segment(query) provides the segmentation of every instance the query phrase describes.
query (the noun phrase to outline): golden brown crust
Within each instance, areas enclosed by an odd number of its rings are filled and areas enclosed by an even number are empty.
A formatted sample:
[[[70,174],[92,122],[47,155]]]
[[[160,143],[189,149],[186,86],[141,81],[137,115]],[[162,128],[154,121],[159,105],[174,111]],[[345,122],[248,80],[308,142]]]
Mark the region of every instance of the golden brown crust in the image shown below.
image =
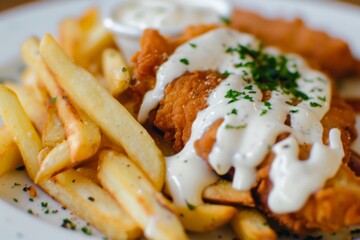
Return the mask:
[[[268,175],[269,167],[274,156],[270,152],[258,169],[258,180],[254,188],[254,192],[263,208],[269,215],[277,220],[284,226],[298,233],[303,233],[316,229],[321,229],[327,231],[332,231],[341,227],[360,223],[360,181],[347,166],[350,155],[350,144],[356,138],[355,117],[352,109],[334,92],[330,109],[322,120],[324,131],[324,142],[328,143],[328,134],[331,128],[338,128],[341,132],[341,136],[345,152],[344,162],[336,176],[328,181],[324,187],[312,195],[304,207],[296,213],[278,215],[270,212],[267,206],[267,197],[272,187]],[[153,124],[165,133],[165,137],[173,146],[176,151],[180,151],[190,136],[192,124],[196,117],[197,113],[206,107],[206,99],[211,91],[220,83],[222,77],[217,73],[208,71],[187,73],[170,84],[166,87],[164,99],[160,103],[159,108],[153,112]],[[329,38],[326,34],[307,29],[301,21],[295,21],[291,23],[281,22],[285,27],[279,29],[280,33],[270,32],[269,40],[264,42],[279,45],[301,54],[336,76],[341,76],[353,73],[352,57],[347,45],[338,40]],[[138,81],[133,90],[139,94],[139,98],[154,85],[156,70],[167,58],[178,45],[191,38],[214,28],[216,26],[193,28],[188,34],[174,40],[168,40],[152,30],[146,31],[142,43],[142,50],[134,57],[135,65],[135,75]],[[213,125],[195,145],[198,155],[206,160],[216,139],[216,130],[222,121],[220,120]],[[315,51],[308,41],[306,35],[313,41],[326,42],[321,44],[325,48],[329,48],[329,52]],[[300,159],[306,159],[312,146],[300,146],[301,150]],[[326,63],[330,55],[333,61],[334,56],[343,61],[340,67]],[[255,35],[268,34],[264,27],[255,31]],[[254,24],[269,24],[264,19],[257,17]],[[301,39],[294,43],[289,43],[295,36]],[[345,54],[343,57],[338,54]],[[152,54],[156,55],[152,59]]]
[[[354,58],[347,43],[339,39],[331,37],[324,32],[313,30],[306,26],[302,20],[298,19],[291,21],[285,21],[282,19],[267,19],[255,13],[240,9],[236,9],[232,18],[232,27],[244,32],[253,34],[266,44],[278,47],[284,51],[297,53],[303,56],[307,61],[311,63],[313,67],[317,67],[336,78],[344,77],[358,73],[360,73],[360,62]]]

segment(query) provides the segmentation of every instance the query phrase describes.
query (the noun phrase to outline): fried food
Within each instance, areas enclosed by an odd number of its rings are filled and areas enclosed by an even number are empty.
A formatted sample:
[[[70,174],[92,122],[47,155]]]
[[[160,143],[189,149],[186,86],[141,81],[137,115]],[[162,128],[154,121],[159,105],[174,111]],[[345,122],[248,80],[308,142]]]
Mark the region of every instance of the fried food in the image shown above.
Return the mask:
[[[267,204],[268,194],[272,187],[269,177],[269,168],[274,157],[272,153],[268,154],[265,161],[258,167],[257,182],[252,188],[255,197],[253,201],[261,203],[261,209],[282,225],[298,233],[303,234],[313,230],[333,231],[343,227],[360,223],[359,214],[360,205],[353,199],[357,199],[360,193],[359,180],[347,166],[350,158],[350,145],[356,136],[354,111],[336,94],[335,88],[333,91],[330,109],[321,121],[324,129],[323,136],[324,145],[329,143],[328,135],[332,128],[338,128],[341,132],[341,138],[344,148],[345,156],[342,164],[336,176],[327,181],[324,187],[312,195],[303,208],[295,213],[285,214],[272,214]],[[173,147],[175,151],[180,151],[190,137],[192,124],[200,111],[207,107],[207,99],[211,91],[218,86],[224,77],[220,73],[209,71],[196,71],[185,73],[166,86],[163,98],[156,109],[151,112],[149,119],[157,128],[164,132],[164,137]],[[142,50],[135,56],[135,76],[138,82],[132,89],[140,99],[147,90],[154,88],[156,78],[156,72],[159,67],[172,54],[174,42],[163,37],[154,30],[146,31],[142,40]],[[217,129],[222,122],[221,118],[208,129],[200,140],[195,143],[197,154],[206,161],[216,140]],[[324,68],[331,69],[333,76],[343,76],[354,72],[348,70],[333,68],[322,61],[322,53],[310,57],[319,60],[319,64]],[[310,155],[311,145],[300,146],[300,158],[305,159]],[[278,136],[278,142],[288,135]],[[154,58],[150,58],[152,53],[156,53]],[[339,191],[342,196],[337,198]]]
[[[286,21],[282,19],[267,19],[255,13],[240,9],[236,9],[233,14],[231,22],[232,27],[240,31],[252,34],[257,37],[267,45],[275,46],[287,52],[295,52],[307,59],[309,63],[336,78],[345,77],[360,73],[360,62],[353,56],[347,43],[339,39],[334,38],[323,32],[311,29],[305,25],[305,24],[300,18],[292,21]]]

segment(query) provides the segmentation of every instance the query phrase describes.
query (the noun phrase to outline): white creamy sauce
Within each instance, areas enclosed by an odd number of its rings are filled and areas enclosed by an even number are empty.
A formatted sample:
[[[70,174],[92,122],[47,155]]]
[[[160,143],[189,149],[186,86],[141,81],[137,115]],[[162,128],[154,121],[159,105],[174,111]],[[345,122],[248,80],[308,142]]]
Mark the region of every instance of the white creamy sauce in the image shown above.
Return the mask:
[[[218,177],[195,152],[194,144],[216,120],[224,119],[217,132],[216,141],[209,156],[209,163],[218,175],[226,174],[233,167],[235,171],[233,187],[240,190],[249,190],[256,181],[256,168],[270,151],[276,152],[276,156],[270,170],[270,178],[273,184],[273,188],[269,196],[269,206],[272,211],[279,213],[292,212],[300,209],[312,193],[324,185],[325,181],[336,173],[344,154],[338,129],[332,129],[329,136],[330,146],[324,145],[322,140],[323,129],[320,121],[329,109],[331,97],[331,85],[329,79],[321,73],[309,68],[301,58],[295,55],[286,55],[288,70],[300,72],[300,77],[296,80],[298,90],[310,97],[296,105],[289,104],[294,96],[287,93],[279,87],[273,91],[268,101],[263,103],[262,92],[254,82],[250,67],[237,65],[253,61],[247,54],[243,59],[237,52],[226,51],[240,45],[255,50],[259,49],[259,43],[253,36],[226,29],[217,29],[203,35],[177,48],[173,55],[158,69],[156,87],[145,95],[139,114],[139,121],[145,121],[150,111],[156,107],[164,96],[164,90],[167,85],[186,72],[211,70],[230,74],[210,94],[207,101],[208,107],[199,113],[192,126],[192,135],[182,151],[175,155],[167,158],[167,181],[175,203],[181,205],[202,203],[201,197],[204,187],[216,181]],[[313,144],[309,159],[302,161],[298,159],[298,144]],[[281,54],[276,48],[265,48],[264,52],[276,56]],[[290,134],[286,139],[276,143],[276,138],[282,133]],[[290,115],[291,128],[284,123]]]
[[[203,7],[192,6],[191,1],[169,0],[131,0],[133,1],[128,1],[117,10],[115,16],[115,20],[125,25],[142,29],[151,28],[165,28],[169,27],[174,28],[182,28],[189,25],[199,23],[215,23],[219,21],[219,14],[214,10],[203,5]]]

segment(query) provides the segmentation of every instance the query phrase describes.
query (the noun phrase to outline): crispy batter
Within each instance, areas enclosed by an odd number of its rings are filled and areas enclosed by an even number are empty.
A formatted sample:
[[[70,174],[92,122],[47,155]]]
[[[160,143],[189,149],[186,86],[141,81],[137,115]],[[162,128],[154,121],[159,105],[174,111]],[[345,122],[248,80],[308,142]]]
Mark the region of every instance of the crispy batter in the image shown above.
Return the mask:
[[[175,151],[180,151],[191,136],[191,127],[197,115],[197,113],[207,107],[207,99],[211,91],[219,84],[222,79],[220,74],[212,72],[195,72],[193,73],[188,73],[182,76],[166,87],[165,92],[165,97],[161,100],[160,105],[155,118],[154,125],[156,126],[165,133],[164,138],[171,143]]]
[[[311,63],[313,67],[318,67],[322,70],[337,78],[345,77],[356,73],[360,74],[360,62],[354,58],[347,43],[339,39],[331,37],[325,33],[308,28],[300,18],[292,21],[285,21],[282,19],[267,19],[255,13],[240,9],[235,9],[232,19],[232,27],[241,31],[253,34],[266,44],[278,47],[284,51],[297,53],[301,55]]]
[[[279,221],[282,225],[298,233],[303,233],[316,229],[321,229],[327,231],[332,231],[344,226],[360,224],[360,181],[347,166],[350,156],[350,145],[356,137],[356,131],[354,127],[355,119],[352,109],[334,92],[330,109],[322,120],[324,131],[324,143],[328,144],[328,134],[331,128],[336,128],[340,130],[345,152],[344,162],[336,176],[328,181],[325,187],[312,195],[304,207],[296,213],[279,215],[270,213],[267,204],[267,198],[272,186],[268,176],[268,170],[274,156],[271,152],[258,168],[258,180],[253,190],[254,194],[264,210],[272,217]],[[206,107],[206,100],[210,92],[223,80],[220,74],[209,71],[187,73],[175,80],[166,87],[164,98],[160,103],[158,108],[153,111],[150,121],[165,134],[165,139],[170,142],[176,151],[180,151],[191,135],[191,126],[196,117],[197,113]],[[332,39],[326,34],[307,29],[300,20],[290,23],[275,20],[271,23],[284,24],[279,33],[272,31],[265,43],[271,43],[278,46],[285,44],[285,48],[301,54],[337,77],[354,73],[353,59],[347,45],[340,40]],[[143,38],[141,51],[134,58],[136,83],[133,89],[140,100],[145,92],[153,87],[155,82],[157,69],[168,57],[178,45],[191,38],[214,28],[216,26],[206,27],[202,26],[197,28],[195,27],[185,35],[177,39],[170,40],[163,37],[155,31],[151,30],[146,31]],[[216,131],[222,121],[221,118],[206,132],[200,140],[195,143],[197,154],[206,160],[216,140]],[[261,36],[269,34],[265,28],[258,25],[269,23],[258,16],[254,24],[259,28],[255,35]],[[306,159],[312,146],[301,146],[300,159]],[[309,42],[320,42],[327,50],[315,50]],[[301,40],[291,43],[287,43],[294,40],[292,36],[301,36]],[[236,22],[240,18],[233,20],[235,26],[239,27]],[[335,57],[340,61],[334,61]],[[306,40],[308,36],[311,40]],[[333,62],[337,62],[334,66]]]

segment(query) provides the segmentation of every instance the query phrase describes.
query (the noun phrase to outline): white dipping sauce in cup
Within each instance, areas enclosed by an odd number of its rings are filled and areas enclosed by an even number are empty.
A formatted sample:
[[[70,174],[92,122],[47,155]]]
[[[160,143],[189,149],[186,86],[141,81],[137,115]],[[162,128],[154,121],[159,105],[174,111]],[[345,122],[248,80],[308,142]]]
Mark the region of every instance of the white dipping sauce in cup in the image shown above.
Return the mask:
[[[220,23],[221,19],[225,19],[231,17],[232,5],[232,0],[210,0],[206,1],[200,0],[128,0],[110,7],[107,16],[104,20],[104,24],[109,30],[113,32],[116,37],[118,43],[128,62],[139,47],[139,43],[143,30],[150,28],[159,30],[163,35],[170,36],[178,36],[188,25],[202,24]]]

